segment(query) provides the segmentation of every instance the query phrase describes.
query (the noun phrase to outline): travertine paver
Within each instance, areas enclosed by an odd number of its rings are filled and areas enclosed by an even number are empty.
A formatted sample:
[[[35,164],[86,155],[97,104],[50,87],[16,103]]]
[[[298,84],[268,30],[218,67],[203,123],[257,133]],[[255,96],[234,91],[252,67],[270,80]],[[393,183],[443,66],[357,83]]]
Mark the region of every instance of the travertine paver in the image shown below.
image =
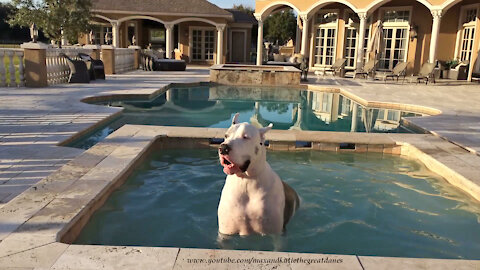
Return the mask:
[[[172,83],[200,82],[208,80],[208,69],[204,67],[189,67],[186,72],[149,72],[137,71],[122,75],[108,76],[106,81],[95,81],[89,84],[60,85],[52,87],[38,89],[28,88],[0,88],[0,209],[7,202],[83,152],[84,150],[55,146],[59,143],[68,139],[76,133],[87,129],[98,122],[106,119],[121,109],[111,108],[83,103],[79,101],[89,96],[123,94],[139,94],[147,96]]]

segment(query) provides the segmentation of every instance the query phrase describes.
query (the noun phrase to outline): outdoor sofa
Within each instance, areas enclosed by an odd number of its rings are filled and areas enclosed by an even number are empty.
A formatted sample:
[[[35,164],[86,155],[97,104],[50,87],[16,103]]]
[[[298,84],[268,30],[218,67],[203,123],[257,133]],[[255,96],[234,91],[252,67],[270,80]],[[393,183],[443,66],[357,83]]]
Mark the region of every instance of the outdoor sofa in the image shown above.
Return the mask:
[[[274,59],[266,62],[265,61],[264,65],[279,66],[291,66],[301,70],[302,74],[302,81],[307,81],[307,77],[309,68],[308,63],[308,57],[304,57],[304,55],[300,54],[287,55],[281,54],[275,54],[273,55]]]
[[[168,59],[164,59],[152,50],[144,50],[141,55],[142,59],[142,66],[144,70],[153,71],[186,71],[186,61],[184,60]]]

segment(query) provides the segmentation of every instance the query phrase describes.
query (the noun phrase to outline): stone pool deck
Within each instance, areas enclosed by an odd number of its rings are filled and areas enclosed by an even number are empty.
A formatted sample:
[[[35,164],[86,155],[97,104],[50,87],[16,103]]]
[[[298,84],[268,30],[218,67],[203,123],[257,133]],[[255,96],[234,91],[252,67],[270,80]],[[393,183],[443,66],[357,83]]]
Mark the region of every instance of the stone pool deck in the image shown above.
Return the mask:
[[[0,237],[0,267],[17,267],[13,269],[260,269],[430,269],[479,269],[480,261],[374,257],[349,255],[311,254],[178,248],[110,246],[76,245],[71,244],[91,215],[99,208],[112,192],[122,184],[132,172],[151,152],[160,151],[165,148],[218,147],[208,139],[213,138],[222,138],[226,129],[204,128],[166,127],[125,125],[105,139],[23,193],[0,209],[1,224]],[[335,133],[296,131],[273,131],[267,134],[271,150],[303,151],[305,147],[296,148],[295,141],[312,142],[311,148],[326,151],[353,151],[364,154],[368,152],[395,154],[417,159],[431,169],[439,173],[452,183],[465,180],[450,169],[460,170],[459,165],[449,159],[441,160],[451,151],[451,144],[432,135]],[[356,143],[355,149],[338,150],[341,142]],[[261,259],[272,260],[259,263]],[[308,264],[306,260],[317,260]],[[257,262],[248,262],[254,258]]]
[[[122,266],[135,266],[141,260],[150,268],[192,268],[181,259],[194,258],[196,253],[216,258],[227,256],[244,258],[254,253],[225,251],[204,251],[195,249],[127,247],[83,247],[57,242],[57,234],[73,216],[53,211],[52,207],[85,206],[93,197],[84,196],[79,201],[62,192],[88,173],[93,181],[79,188],[100,187],[105,183],[99,180],[99,172],[93,169],[101,162],[108,162],[107,157],[119,152],[128,154],[127,149],[117,150],[106,143],[87,151],[56,146],[75,134],[88,129],[93,125],[118,113],[120,109],[86,104],[79,101],[85,97],[100,95],[133,94],[148,95],[169,84],[208,81],[209,74],[207,68],[193,67],[184,72],[148,72],[138,71],[121,75],[109,76],[106,81],[82,85],[63,85],[40,89],[18,88],[0,88],[0,242],[0,269],[7,267],[70,269],[97,269],[103,266],[109,269],[118,269]],[[480,184],[480,156],[474,154],[480,153],[480,84],[463,85],[449,84],[426,85],[387,83],[313,76],[308,83],[316,87],[339,88],[368,101],[401,103],[433,107],[444,112],[438,116],[410,119],[415,124],[455,143],[453,144],[429,135],[387,135],[389,141],[382,144],[382,152],[389,142],[411,140],[410,143],[421,142],[427,163],[429,156],[436,156],[436,160],[456,171],[449,176],[456,179],[464,178],[477,184],[469,188],[476,189]],[[368,257],[346,256],[344,260],[352,263],[335,265],[340,269],[397,269],[415,267],[473,269],[480,267],[476,261],[405,259],[407,258],[387,259]],[[386,137],[375,134],[350,134],[368,146],[369,141],[381,142]],[[268,265],[264,268],[303,269],[305,265],[297,264]],[[255,258],[283,256],[296,256],[295,254],[255,253]],[[314,264],[312,269],[332,269],[332,264],[318,265]],[[328,255],[300,254],[304,258],[324,258]],[[228,265],[205,265],[204,268],[227,268]],[[235,265],[240,268],[258,268],[259,265]],[[337,135],[330,133],[323,133],[324,141]],[[168,254],[168,261],[162,260],[162,253]],[[73,258],[77,258],[75,268],[70,264]],[[52,181],[60,176],[64,181]],[[460,145],[471,152],[466,151],[454,144]],[[50,183],[45,190],[45,183]]]

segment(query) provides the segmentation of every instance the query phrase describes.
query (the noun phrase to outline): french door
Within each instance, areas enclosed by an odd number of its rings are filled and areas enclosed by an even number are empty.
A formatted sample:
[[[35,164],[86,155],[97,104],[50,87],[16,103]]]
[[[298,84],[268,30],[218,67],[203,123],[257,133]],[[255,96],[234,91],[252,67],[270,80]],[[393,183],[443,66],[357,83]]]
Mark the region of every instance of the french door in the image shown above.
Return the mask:
[[[388,28],[384,28],[383,32],[384,34],[384,47],[383,51],[380,56],[379,63],[379,69],[384,69],[389,70],[393,69],[398,62],[406,61],[407,54],[408,36],[408,27],[390,27]]]
[[[474,26],[471,26],[463,28],[462,39],[460,53],[460,61],[470,60],[473,48],[474,40],[475,28]]]
[[[315,65],[325,66],[332,65],[334,61],[335,54],[336,38],[336,28],[329,28],[320,27],[316,29],[315,42]]]
[[[357,30],[358,29],[349,27],[349,28],[344,29],[346,30],[345,35],[345,57],[347,61],[345,66],[348,67],[353,68],[355,67],[356,57],[356,52],[357,34]]]
[[[192,60],[199,61],[207,61],[214,60],[215,46],[215,30],[203,29],[193,29],[191,33],[192,35]]]

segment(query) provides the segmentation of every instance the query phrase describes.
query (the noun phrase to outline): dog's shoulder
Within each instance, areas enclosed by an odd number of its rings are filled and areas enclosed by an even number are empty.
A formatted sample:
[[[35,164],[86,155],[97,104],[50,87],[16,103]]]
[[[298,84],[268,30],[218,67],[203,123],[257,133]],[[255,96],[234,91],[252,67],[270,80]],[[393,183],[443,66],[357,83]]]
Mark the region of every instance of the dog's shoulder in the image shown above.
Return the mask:
[[[300,204],[300,201],[298,195],[294,189],[289,186],[286,182],[282,181],[283,186],[284,190],[285,199],[284,218],[284,223],[283,225],[285,230],[285,227],[291,218],[295,213],[295,211],[299,208]]]

